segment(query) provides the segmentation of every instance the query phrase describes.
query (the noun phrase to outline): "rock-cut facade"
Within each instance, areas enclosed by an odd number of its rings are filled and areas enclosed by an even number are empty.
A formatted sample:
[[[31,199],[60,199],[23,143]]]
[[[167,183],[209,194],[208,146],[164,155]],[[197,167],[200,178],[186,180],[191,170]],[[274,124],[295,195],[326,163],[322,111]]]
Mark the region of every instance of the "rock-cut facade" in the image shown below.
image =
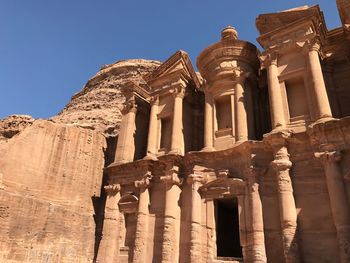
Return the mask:
[[[350,263],[350,0],[336,0],[342,26],[328,30],[320,6],[306,6],[275,13],[258,15],[256,22],[262,52],[252,43],[239,39],[237,31],[232,27],[223,28],[219,41],[205,48],[196,59],[197,73],[186,51],[178,51],[163,62],[138,59],[121,61],[103,67],[72,99],[60,113],[48,120],[12,115],[0,122],[0,262],[13,263],[19,262],[74,263],[96,262],[103,263],[238,263],[339,263]]]
[[[203,50],[196,61],[200,74],[196,73],[186,52],[178,51],[153,71],[143,77],[145,82],[142,86],[130,80],[121,91],[126,99],[122,113],[122,120],[114,160],[105,170],[109,180],[104,188],[107,194],[102,234],[97,253],[97,262],[286,262],[350,262],[350,105],[350,66],[349,1],[337,1],[343,26],[329,31],[319,6],[304,7],[258,16],[256,24],[260,34],[258,41],[264,49],[261,53],[252,43],[239,39],[237,31],[231,26],[221,31],[221,39]]]

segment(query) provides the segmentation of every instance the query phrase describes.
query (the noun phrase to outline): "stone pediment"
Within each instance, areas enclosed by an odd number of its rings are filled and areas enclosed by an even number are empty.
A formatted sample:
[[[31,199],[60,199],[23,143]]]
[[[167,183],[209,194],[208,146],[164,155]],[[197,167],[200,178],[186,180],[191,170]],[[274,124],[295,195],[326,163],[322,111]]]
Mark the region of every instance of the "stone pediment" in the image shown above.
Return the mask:
[[[285,28],[294,23],[300,20],[307,19],[315,18],[321,22],[325,25],[323,14],[320,9],[318,5],[310,7],[305,6],[298,8],[282,11],[278,13],[263,14],[258,16],[256,20],[256,26],[262,36],[263,35],[275,31],[281,28]]]
[[[189,57],[187,53],[181,50],[175,53],[155,70],[149,74],[144,77],[149,86],[154,87],[152,86],[157,86],[156,82],[162,82],[162,80],[172,80],[176,82],[180,76],[184,78],[188,81],[192,81],[194,83],[195,87],[199,89],[201,85],[200,81],[193,67]]]

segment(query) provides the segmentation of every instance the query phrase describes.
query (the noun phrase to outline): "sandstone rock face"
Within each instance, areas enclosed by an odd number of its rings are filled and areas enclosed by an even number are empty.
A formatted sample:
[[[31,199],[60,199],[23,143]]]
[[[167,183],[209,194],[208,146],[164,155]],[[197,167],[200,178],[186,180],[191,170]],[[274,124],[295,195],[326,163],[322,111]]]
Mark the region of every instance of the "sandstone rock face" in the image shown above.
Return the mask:
[[[161,64],[160,62],[140,59],[134,60],[129,60],[119,61],[113,64],[104,66],[94,77],[90,79],[82,90],[73,96],[71,100],[58,116],[52,118],[57,122],[78,125],[78,126],[91,128],[106,134],[108,136],[117,134],[121,120],[121,115],[120,110],[124,101],[124,97],[120,94],[120,90],[129,80],[139,84],[140,86],[145,85],[145,81],[141,77],[151,72]]]
[[[27,126],[32,124],[34,120],[31,116],[27,115],[11,115],[1,120],[0,121],[0,141],[5,141],[10,138],[11,138],[18,133],[23,130]]]
[[[94,255],[95,229],[93,200],[100,195],[104,162],[104,152],[106,145],[104,136],[94,131],[77,127],[70,127],[44,120],[36,120],[12,138],[0,144],[0,262],[91,262]]]

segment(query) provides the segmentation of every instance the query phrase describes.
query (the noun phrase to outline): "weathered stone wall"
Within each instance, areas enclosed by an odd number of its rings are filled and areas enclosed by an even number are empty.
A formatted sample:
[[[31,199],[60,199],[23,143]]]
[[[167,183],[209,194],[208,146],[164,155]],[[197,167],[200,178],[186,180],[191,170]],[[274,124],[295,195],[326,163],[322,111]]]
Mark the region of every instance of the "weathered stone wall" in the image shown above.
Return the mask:
[[[93,199],[100,196],[102,177],[102,170],[104,166],[104,151],[106,146],[105,137],[91,130],[59,124],[44,120],[37,120],[32,124],[0,146],[0,172],[2,180],[0,194],[0,262],[91,262],[94,255],[95,229]]]

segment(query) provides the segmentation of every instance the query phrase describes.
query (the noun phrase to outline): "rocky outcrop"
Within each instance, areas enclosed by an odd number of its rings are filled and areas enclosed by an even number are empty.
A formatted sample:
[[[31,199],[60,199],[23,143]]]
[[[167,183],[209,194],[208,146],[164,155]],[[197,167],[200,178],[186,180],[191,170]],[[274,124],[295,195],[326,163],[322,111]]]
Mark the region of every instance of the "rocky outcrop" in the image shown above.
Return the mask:
[[[0,121],[0,262],[92,262],[95,256],[101,230],[101,218],[103,212],[105,195],[101,190],[103,184],[103,168],[113,160],[115,149],[115,136],[118,132],[121,115],[120,111],[124,100],[119,90],[129,81],[135,81],[139,86],[146,85],[142,77],[159,66],[161,62],[142,60],[126,60],[105,66],[92,78],[88,81],[84,88],[72,97],[72,99],[60,113],[49,120],[36,120],[27,115],[12,115]]]
[[[34,120],[31,116],[27,115],[11,115],[1,120],[0,121],[0,142],[11,138],[18,133],[23,130],[27,126],[32,124]]]
[[[62,111],[56,116],[51,119],[57,122],[71,124],[96,130],[108,136],[113,136],[117,134],[121,120],[121,115],[120,111],[124,99],[120,93],[120,89],[129,81],[133,81],[141,86],[146,84],[142,77],[157,68],[161,63],[157,61],[136,59],[130,60],[119,61],[113,64],[104,66],[94,77],[90,79],[82,90],[73,96],[71,100]]]
[[[36,120],[15,136],[0,145],[0,262],[92,262],[94,255],[95,229],[93,200],[100,196],[104,163],[104,154],[106,143],[105,137],[98,132],[86,129],[59,124],[44,120]]]

